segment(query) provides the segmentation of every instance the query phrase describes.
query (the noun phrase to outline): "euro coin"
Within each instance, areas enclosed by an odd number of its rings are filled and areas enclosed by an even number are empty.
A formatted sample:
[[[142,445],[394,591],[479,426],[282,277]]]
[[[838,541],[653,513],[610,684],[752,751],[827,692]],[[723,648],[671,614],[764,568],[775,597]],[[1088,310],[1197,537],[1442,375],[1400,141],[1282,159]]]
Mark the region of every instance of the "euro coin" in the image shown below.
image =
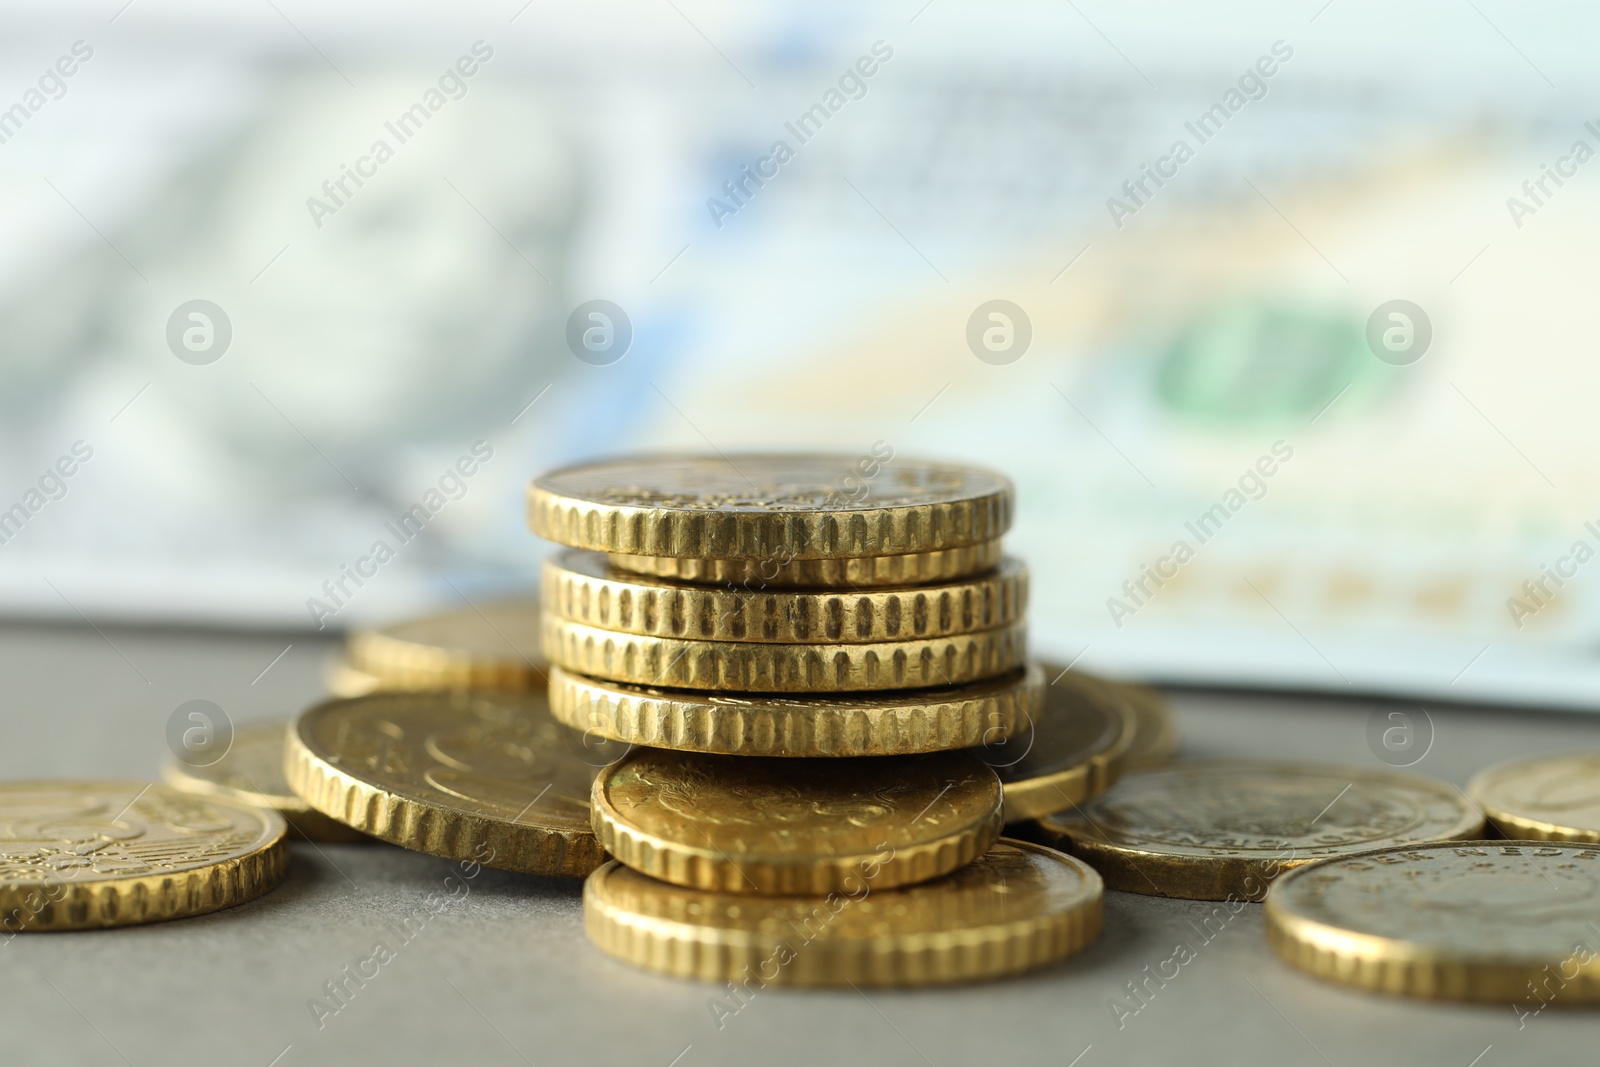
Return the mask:
[[[669,579],[716,585],[748,591],[789,588],[856,590],[928,584],[972,577],[997,567],[1004,557],[1000,539],[948,549],[877,556],[824,559],[704,559],[610,553],[606,559],[617,570]]]
[[[1085,864],[1042,846],[1002,839],[975,861],[939,879],[904,888],[881,890],[867,871],[854,887],[821,896],[754,896],[669,885],[612,861],[590,876],[584,887],[584,918],[587,937],[607,954],[630,964],[678,977],[733,985],[709,1004],[719,1024],[749,1003],[749,996],[768,986],[920,986],[990,979],[1046,965],[1078,952],[1094,940],[1102,926],[1103,893],[1100,877]]]
[[[1109,793],[1079,810],[1046,817],[1038,824],[1047,839],[1061,844],[1099,870],[1109,888],[1137,893],[1200,900],[1260,900],[1272,879],[1286,870],[1324,858],[1398,845],[1477,837],[1484,826],[1482,814],[1452,786],[1411,775],[1321,764],[1263,761],[1207,761],[1176,764],[1126,775]]]
[[[0,850],[0,931],[7,933],[74,930],[142,924],[199,915],[235,906],[267,893],[282,880],[288,865],[285,821],[273,811],[183,793],[165,786],[131,782],[57,782],[0,783],[0,824],[5,828]]]
[[[1552,755],[1503,763],[1478,774],[1468,786],[1468,795],[1479,805],[1498,830],[1508,838],[1600,842],[1600,753],[1591,752]]]
[[[1283,961],[1318,978],[1377,992],[1435,999],[1510,1004],[1521,1028],[1547,1006],[1600,1004],[1600,845],[1577,843],[1499,840],[1409,845],[1328,860],[1290,872],[1271,887],[1264,906],[1269,945]]]
[[[535,534],[572,547],[627,554],[712,559],[789,560],[891,555],[954,548],[998,539],[1011,524],[1014,490],[1008,478],[982,469],[894,457],[888,460],[840,455],[721,454],[715,456],[665,455],[616,459],[560,469],[534,480],[529,491],[529,520]]]
[[[596,777],[591,799],[595,832],[607,852],[624,864],[668,883],[734,893],[827,893],[842,890],[871,868],[876,889],[936,878],[984,854],[1002,827],[999,779],[980,761],[962,752],[847,760],[753,759],[638,748]]]
[[[1010,737],[989,743],[973,752],[996,771],[1003,785],[1006,823],[1043,816],[1082,804],[1106,792],[1120,776],[1125,755],[1134,736],[1131,716],[1120,690],[1105,682],[1057,667],[1045,666],[1042,673],[1056,680],[1044,686],[1042,705]]]
[[[274,722],[241,727],[234,732],[231,746],[221,759],[201,768],[170,759],[162,773],[167,785],[184,793],[227,800],[233,803],[276,811],[286,819],[292,837],[323,843],[345,843],[370,841],[367,836],[310,808],[290,789],[283,769],[288,722]]]
[[[604,857],[589,825],[588,794],[593,775],[617,753],[586,748],[581,738],[551,718],[545,696],[535,693],[490,693],[453,690],[433,693],[383,693],[320,704],[302,713],[289,735],[285,769],[290,786],[311,808],[374,837],[429,854],[527,873],[581,876],[596,868]]]
[[[547,615],[544,626],[545,647],[551,661],[571,672],[628,684],[702,690],[796,694],[911,689],[965,684],[1003,675],[1024,665],[1026,654],[1026,627],[1020,622],[992,630],[946,637],[859,644],[721,642],[639,636],[613,632]]]
[[[380,688],[414,690],[457,688],[524,690],[545,685],[544,660],[539,645],[540,605],[536,599],[484,603],[458,611],[410,620],[382,628],[357,630],[348,637],[346,656],[351,667],[378,679]]]
[[[1012,735],[1039,708],[1045,686],[1042,671],[1032,666],[997,678],[956,687],[843,696],[764,694],[750,696],[652,688],[593,679],[551,667],[549,693],[552,712],[558,720],[588,736],[680,751],[760,757],[853,757],[933,752],[998,742]]]
[[[869,643],[950,636],[995,629],[1021,620],[1025,615],[1027,568],[1011,559],[987,574],[964,580],[898,589],[842,592],[750,590],[702,586],[635,575],[607,566],[605,555],[570,550],[545,562],[542,584],[544,610],[562,618],[606,631],[656,637],[738,642],[785,643]]]

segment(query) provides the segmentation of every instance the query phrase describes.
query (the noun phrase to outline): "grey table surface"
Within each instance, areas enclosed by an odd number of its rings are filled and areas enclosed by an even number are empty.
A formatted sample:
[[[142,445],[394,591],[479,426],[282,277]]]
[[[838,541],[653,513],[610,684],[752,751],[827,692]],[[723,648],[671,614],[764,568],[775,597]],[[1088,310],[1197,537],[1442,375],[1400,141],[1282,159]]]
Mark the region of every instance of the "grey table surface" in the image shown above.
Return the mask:
[[[1195,930],[1216,905],[1108,892],[1104,935],[1089,950],[1061,964],[1010,980],[927,991],[760,992],[731,1016],[711,1011],[718,987],[657,977],[613,962],[585,943],[578,882],[484,871],[404,944],[390,925],[444,886],[453,863],[385,845],[295,846],[286,883],[259,901],[210,916],[124,930],[16,936],[0,944],[0,1022],[6,1063],[192,1065],[615,1063],[656,1067],[754,1063],[1005,1064],[1095,1067],[1111,1064],[1436,1064],[1461,1066],[1594,1061],[1600,1020],[1592,1010],[1551,1010],[1520,1020],[1510,1005],[1458,1006],[1386,998],[1327,985],[1285,968],[1266,949],[1259,906],[1248,905],[1205,942]],[[217,702],[237,723],[285,717],[319,696],[332,643],[306,636],[0,625],[0,778],[154,778],[166,756],[165,723],[177,705],[197,697]],[[1171,697],[1184,737],[1182,754],[1305,757],[1380,768],[1368,744],[1368,721],[1391,706],[1372,701],[1180,692]],[[1417,771],[1463,785],[1477,769],[1512,756],[1600,746],[1600,716],[1429,706],[1435,738]],[[308,1006],[382,940],[395,956],[330,1016]],[[1196,956],[1139,1007],[1125,987],[1170,955],[1182,941]]]

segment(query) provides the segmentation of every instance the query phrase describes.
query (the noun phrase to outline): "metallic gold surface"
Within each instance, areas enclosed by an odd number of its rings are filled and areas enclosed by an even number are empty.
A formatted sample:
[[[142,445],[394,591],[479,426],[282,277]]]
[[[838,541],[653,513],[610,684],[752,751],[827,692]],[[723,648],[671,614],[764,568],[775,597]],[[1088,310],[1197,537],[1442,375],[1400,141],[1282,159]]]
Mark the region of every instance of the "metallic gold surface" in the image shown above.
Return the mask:
[[[1003,558],[1002,542],[998,539],[947,550],[849,558],[806,560],[724,560],[611,553],[607,558],[611,565],[621,571],[675,580],[696,582],[759,592],[768,589],[796,588],[857,590],[927,584],[973,577],[999,565]]]
[[[847,455],[737,454],[730,456],[656,455],[617,459],[560,469],[536,479],[529,488],[529,521],[535,534],[568,546],[616,553],[710,559],[789,560],[891,555],[951,548],[998,539],[1011,524],[1014,490],[1008,478],[982,469],[901,458],[865,463]]]
[[[238,905],[275,888],[287,870],[286,824],[277,813],[143,783],[62,781],[0,784],[0,929],[7,933],[73,930],[141,924],[198,915]]]
[[[1001,828],[1001,788],[995,774],[972,756],[959,752],[847,760],[751,759],[638,748],[596,777],[591,799],[595,832],[607,852],[626,865],[673,884],[733,893],[821,894],[850,888],[870,868],[875,889],[937,878],[985,853]]]
[[[1023,619],[1026,607],[1027,570],[1020,562],[1009,558],[993,571],[971,579],[901,589],[842,592],[748,590],[709,587],[630,574],[607,566],[604,554],[569,550],[546,561],[541,585],[544,609],[567,620],[614,632],[667,638],[764,643],[865,643],[948,636],[994,629]]]
[[[1057,666],[1044,665],[1041,672],[1056,681],[1045,685],[1042,707],[1008,738],[973,751],[996,771],[1003,785],[1006,823],[1036,818],[1087,802],[1107,791],[1121,774],[1126,753],[1134,735],[1131,716],[1119,687]]]
[[[584,890],[585,929],[590,940],[610,955],[637,966],[678,977],[738,984],[742,992],[776,986],[917,986],[995,978],[1052,963],[1085,948],[1100,932],[1103,910],[1101,880],[1087,865],[1042,846],[1002,839],[976,861],[938,880],[900,889],[883,889],[869,876],[840,893],[821,896],[754,896],[684,888],[660,882],[612,861],[589,877]],[[735,1012],[743,1002],[730,994],[722,1011]]]
[[[291,836],[306,840],[328,843],[352,843],[370,841],[369,837],[308,807],[290,788],[284,775],[284,752],[289,725],[288,721],[244,725],[235,731],[227,754],[209,766],[194,767],[170,758],[163,770],[163,778],[170,787],[189,794],[226,800],[237,804],[277,811],[288,824]]]
[[[377,678],[382,688],[414,690],[461,688],[520,690],[544,687],[544,659],[539,646],[540,604],[532,598],[488,603],[455,612],[405,621],[388,627],[353,631],[346,642],[349,666]]]
[[[843,757],[909,754],[964,748],[1009,737],[1043,701],[1044,675],[1036,665],[998,678],[957,687],[844,697],[772,695],[746,696],[648,688],[588,678],[553,666],[550,670],[550,702],[553,715],[564,724],[598,737],[666,749],[743,756],[802,757]]]
[[[301,714],[289,736],[285,770],[291,787],[314,809],[380,839],[431,854],[514,871],[580,876],[596,868],[604,857],[590,827],[588,796],[592,776],[616,753],[585,748],[584,739],[553,720],[543,694],[451,691],[434,693],[383,693],[320,704]]]
[[[949,637],[863,644],[772,644],[741,642],[713,642],[619,634],[546,615],[543,638],[550,661],[574,673],[637,685],[738,692],[817,693],[910,689],[964,684],[1002,675],[1024,665],[1026,653],[1026,626],[1018,622],[999,629]]]
[[[1180,741],[1180,734],[1165,698],[1159,691],[1151,687],[1124,683],[1113,683],[1124,698],[1133,719],[1132,741],[1127,754],[1125,766],[1130,770],[1146,768],[1168,762],[1176,752]]]
[[[1265,903],[1266,931],[1273,952],[1291,965],[1320,978],[1377,992],[1447,1000],[1498,1002],[1511,1006],[1521,1025],[1545,1007],[1600,1003],[1600,845],[1499,840],[1413,845],[1329,860],[1288,873],[1272,886]]]
[[[351,666],[349,662],[341,656],[329,662],[324,672],[324,681],[329,693],[335,697],[346,698],[366,695],[386,689],[382,679],[370,673]]]
[[[1468,786],[1467,793],[1505,837],[1519,839],[1600,842],[1600,752],[1581,752],[1538,757],[1499,764],[1478,774]]]
[[[1065,846],[1099,870],[1109,888],[1153,895],[1206,900],[1260,900],[1271,880],[1286,870],[1319,859],[1396,845],[1475,837],[1483,830],[1483,817],[1454,787],[1411,775],[1321,764],[1262,761],[1208,761],[1176,764],[1126,775],[1110,793],[1078,810],[1044,818],[1038,823],[1046,838]]]

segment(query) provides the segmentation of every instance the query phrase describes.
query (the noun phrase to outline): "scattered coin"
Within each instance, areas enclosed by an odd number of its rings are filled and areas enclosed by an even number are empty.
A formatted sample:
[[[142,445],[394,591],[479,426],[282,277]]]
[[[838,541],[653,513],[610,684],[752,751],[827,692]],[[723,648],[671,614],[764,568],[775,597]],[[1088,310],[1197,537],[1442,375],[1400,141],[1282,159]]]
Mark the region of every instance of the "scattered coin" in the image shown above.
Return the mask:
[[[1481,772],[1469,783],[1467,794],[1479,805],[1498,830],[1508,838],[1520,839],[1600,842],[1600,751],[1552,755],[1503,763]]]
[[[966,748],[1007,738],[1041,705],[1045,676],[1036,665],[994,679],[948,688],[839,697],[776,694],[748,696],[659,689],[602,681],[550,667],[550,704],[556,718],[570,727],[613,740],[682,751],[761,757],[846,757],[908,754]]]
[[[1148,686],[1123,683],[1116,683],[1133,717],[1132,743],[1127,754],[1126,767],[1130,770],[1159,765],[1169,761],[1177,751],[1180,735],[1165,698],[1158,690]]]
[[[738,454],[730,456],[667,455],[618,459],[565,468],[535,479],[529,491],[529,522],[536,535],[573,547],[628,554],[712,559],[789,560],[891,555],[953,548],[997,539],[1010,527],[1014,492],[1010,481],[999,474],[969,467],[896,458],[885,462],[841,455]]]
[[[378,679],[382,688],[417,690],[460,688],[519,690],[541,688],[545,684],[544,659],[539,645],[540,605],[536,598],[488,603],[456,612],[419,618],[379,629],[357,630],[349,636],[346,654],[350,667]]]
[[[965,752],[845,760],[757,759],[638,749],[604,770],[595,781],[591,798],[595,831],[606,851],[622,863],[668,883],[735,893],[827,893],[842,889],[866,867],[873,867],[875,889],[935,878],[984,854],[1001,828],[1001,788],[995,774]]]
[[[351,843],[372,840],[365,835],[310,808],[289,788],[284,772],[285,743],[289,725],[286,721],[243,726],[235,731],[232,745],[220,761],[199,768],[171,759],[164,768],[163,777],[168,785],[185,793],[231,801],[236,804],[272,810],[283,816],[294,838],[326,843]]]
[[[8,933],[89,929],[148,923],[203,914],[238,905],[266,893],[281,881],[287,868],[286,824],[278,813],[144,783],[60,781],[0,783],[0,929]]]
[[[380,677],[352,666],[347,660],[341,656],[330,661],[324,672],[324,682],[329,693],[334,697],[345,698],[367,695],[387,688]]]
[[[1271,880],[1288,869],[1323,858],[1397,845],[1476,837],[1483,831],[1483,816],[1453,787],[1413,775],[1308,763],[1221,760],[1177,764],[1127,775],[1108,794],[1077,811],[1045,817],[1039,824],[1045,838],[1063,845],[1098,869],[1111,889],[1154,895],[1201,900],[1260,900]]]
[[[543,638],[551,661],[571,672],[636,685],[737,692],[818,693],[921,688],[964,684],[1002,675],[1025,665],[1026,627],[1020,622],[988,631],[938,638],[856,644],[717,642],[620,634],[546,615]]]
[[[383,693],[320,704],[302,713],[289,735],[286,768],[289,784],[312,808],[372,836],[422,852],[514,871],[580,876],[596,868],[604,857],[590,827],[587,793],[596,771],[616,753],[588,755],[577,736],[552,719],[542,694],[445,691],[433,693]]]
[[[974,862],[937,880],[901,889],[881,889],[868,868],[841,891],[818,896],[757,896],[673,886],[612,861],[590,876],[583,891],[586,934],[602,951],[631,964],[678,977],[739,984],[745,992],[777,986],[918,986],[993,978],[1042,966],[1078,952],[1093,941],[1102,927],[1102,880],[1089,866],[1048,848],[1003,838]],[[723,1011],[736,1012],[743,1002],[730,994]]]
[[[1004,557],[1001,540],[993,540],[945,550],[860,557],[789,560],[781,556],[757,560],[727,560],[609,553],[607,560],[614,568],[632,573],[754,591],[784,588],[841,589],[854,590],[936,583],[971,577],[998,566]]]
[[[618,633],[711,641],[778,643],[866,643],[949,636],[989,630],[1021,621],[1026,608],[1027,568],[1012,558],[990,573],[959,581],[897,589],[842,592],[755,590],[708,587],[630,574],[607,566],[605,555],[571,550],[545,562],[542,586],[545,611],[576,623]]]
[[[1041,672],[1057,680],[1045,686],[1041,709],[1009,737],[973,751],[996,771],[1003,785],[1006,823],[1032,819],[1082,804],[1106,792],[1120,775],[1126,752],[1134,737],[1132,718],[1120,688],[1082,674],[1046,665]]]
[[[1509,1003],[1520,1020],[1548,1005],[1600,1004],[1600,845],[1511,840],[1409,845],[1328,860],[1285,874],[1266,895],[1265,920],[1269,945],[1284,962],[1320,978],[1378,992],[1438,999]]]

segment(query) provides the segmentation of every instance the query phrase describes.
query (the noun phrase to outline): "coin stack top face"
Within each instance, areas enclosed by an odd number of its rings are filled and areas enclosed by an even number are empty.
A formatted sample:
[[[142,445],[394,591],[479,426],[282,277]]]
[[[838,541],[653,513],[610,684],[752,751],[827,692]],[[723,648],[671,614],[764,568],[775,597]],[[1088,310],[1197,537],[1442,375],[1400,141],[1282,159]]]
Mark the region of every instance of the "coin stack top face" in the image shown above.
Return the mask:
[[[1412,845],[1333,859],[1288,873],[1267,893],[1265,913],[1269,944],[1284,961],[1315,976],[1377,992],[1442,999],[1509,1003],[1520,1015],[1535,1014],[1547,1005],[1600,1003],[1600,934],[1600,845],[1534,841],[1474,841]]]
[[[628,963],[676,976],[715,982],[757,981],[763,986],[917,986],[992,978],[1040,966],[1079,951],[1094,939],[1102,924],[1102,887],[1098,875],[1086,865],[1045,847],[1004,839],[973,862],[937,880],[897,889],[881,889],[869,879],[849,890],[824,896],[756,896],[666,885],[613,861],[586,882],[584,906],[587,935],[604,951]]]
[[[1600,752],[1565,753],[1514,761],[1492,767],[1478,774],[1468,786],[1468,794],[1483,810],[1493,824],[1508,838],[1600,842]]]
[[[281,881],[287,868],[286,823],[277,813],[224,800],[188,795],[166,786],[132,782],[82,782],[0,783],[0,814],[6,829],[4,852],[0,856],[0,927],[12,933],[85,929],[147,923],[202,914],[237,905],[269,891]]]
[[[1039,824],[1045,835],[1093,864],[1112,889],[1188,899],[1260,899],[1273,878],[1290,869],[1319,859],[1401,844],[1468,838],[1482,833],[1483,815],[1452,787],[1413,775],[1318,764],[1263,761],[1199,761],[1134,773],[1124,777],[1112,791],[1079,811],[1046,817]]]
[[[432,693],[384,693],[323,703],[301,714],[290,737],[285,759],[288,779],[295,792],[316,810],[372,836],[419,851],[514,871],[581,876],[596,868],[604,858],[590,826],[587,794],[596,771],[616,754],[586,749],[583,737],[551,719],[544,695],[531,693],[436,692]]]
[[[900,757],[865,757],[849,760],[754,759],[639,749],[602,772],[595,782],[592,801],[596,831],[606,850],[626,865],[670,883],[737,893],[828,893],[857,884],[869,868],[879,889],[934,878],[979,857],[998,837],[1003,802],[998,778],[980,761],[960,752]]]
[[[855,456],[737,454],[722,457],[668,456],[625,458],[565,468],[536,479],[530,488],[529,517],[534,533],[567,546],[627,555],[697,559],[789,561],[895,555],[953,549],[997,540],[1011,525],[1014,492],[1010,481],[997,474],[962,466],[901,460],[875,466],[869,478]]]

